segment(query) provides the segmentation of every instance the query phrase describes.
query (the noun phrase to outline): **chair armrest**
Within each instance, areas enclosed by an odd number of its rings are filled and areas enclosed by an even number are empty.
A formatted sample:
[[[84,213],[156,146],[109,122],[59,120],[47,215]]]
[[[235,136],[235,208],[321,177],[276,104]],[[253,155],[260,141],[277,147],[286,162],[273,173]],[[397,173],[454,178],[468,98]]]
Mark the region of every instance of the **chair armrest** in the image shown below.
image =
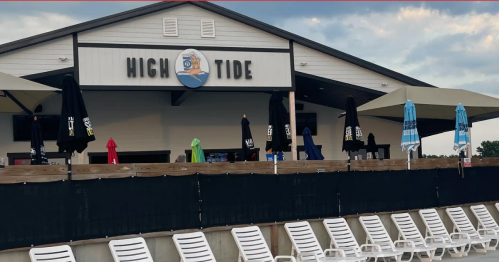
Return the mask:
[[[450,236],[452,242],[453,236],[458,236],[457,239],[470,239],[470,238],[469,234],[465,233],[459,233],[455,232],[457,233],[451,233]]]
[[[327,256],[328,253],[333,252],[331,253],[339,254],[339,256],[334,256],[337,257],[346,257],[345,253],[343,249],[328,249],[324,250],[325,255]]]
[[[444,238],[439,236],[428,236],[425,238],[425,242],[428,243],[445,243]],[[431,240],[430,241],[430,242],[427,241]],[[439,241],[436,241],[437,240]]]
[[[364,244],[360,246],[361,252],[370,252],[368,251],[364,251],[365,246],[366,247],[370,247],[372,248],[372,252],[381,252],[382,250],[380,245],[376,244]]]
[[[296,255],[303,258],[305,256],[314,256],[317,261],[318,261],[318,257],[316,252],[303,252],[299,253]]]
[[[395,248],[397,248],[397,244],[402,243],[409,245],[409,247],[413,247],[414,249],[415,245],[414,242],[410,240],[398,240],[394,242]],[[402,246],[405,247],[406,247],[406,245]]]
[[[283,255],[284,256],[276,256],[274,260],[277,262],[280,259],[290,259],[290,262],[296,262],[296,261],[295,257],[291,256],[287,256]]]
[[[496,231],[492,229],[479,229],[476,231],[480,234],[478,235],[497,235]],[[487,232],[491,232],[492,233],[487,233]],[[483,233],[483,234],[480,233],[484,232]]]

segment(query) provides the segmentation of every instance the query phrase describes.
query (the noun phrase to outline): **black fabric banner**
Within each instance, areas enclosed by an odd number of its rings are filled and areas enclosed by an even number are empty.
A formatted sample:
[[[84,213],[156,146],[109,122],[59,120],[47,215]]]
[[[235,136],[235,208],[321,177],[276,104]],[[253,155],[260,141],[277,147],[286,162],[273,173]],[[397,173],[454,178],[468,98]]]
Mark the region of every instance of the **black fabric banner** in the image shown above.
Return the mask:
[[[338,180],[337,173],[316,173],[312,174],[282,175],[277,176],[279,179],[279,185],[278,206],[275,207],[279,212],[278,218],[274,221],[282,221],[313,218],[328,217],[333,217],[338,216],[337,184]]]
[[[491,201],[499,201],[499,167],[475,167],[464,169],[464,178],[454,169],[415,170],[407,171],[342,172],[286,175],[218,175],[164,176],[146,178],[141,177],[40,183],[0,184],[0,207],[3,211],[0,217],[0,250],[96,238],[143,233],[207,227],[333,217],[355,214],[408,210]]]
[[[122,235],[175,230],[199,227],[199,200],[196,175],[189,176],[164,176],[148,178],[135,177],[115,179],[72,181],[71,209],[74,215],[71,221],[71,231],[72,240],[77,240],[108,237]]]
[[[416,170],[414,171],[386,171],[364,172],[341,172],[339,175],[339,186],[341,215],[345,215],[380,212],[387,212],[399,210],[408,210],[422,208],[433,207],[437,205],[436,184],[437,170]]]
[[[62,182],[58,182],[15,184],[0,184],[0,210],[2,210],[0,217],[0,250],[52,243],[58,243],[68,241],[66,229],[66,202],[69,186],[69,181]]]
[[[199,183],[201,190],[200,196],[202,200],[201,205],[202,214],[201,215],[202,227],[219,226],[277,221],[278,209],[276,208],[277,198],[279,194],[278,176],[274,175],[199,175]]]

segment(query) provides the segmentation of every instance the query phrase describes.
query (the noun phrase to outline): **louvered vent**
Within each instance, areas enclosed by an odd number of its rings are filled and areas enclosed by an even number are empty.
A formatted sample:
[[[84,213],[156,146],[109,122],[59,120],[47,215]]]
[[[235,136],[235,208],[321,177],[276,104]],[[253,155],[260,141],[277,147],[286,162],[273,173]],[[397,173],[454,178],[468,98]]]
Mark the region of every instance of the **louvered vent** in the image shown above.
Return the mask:
[[[174,37],[178,36],[178,31],[177,18],[163,18],[163,32],[164,36],[170,37]]]
[[[214,20],[201,20],[201,37],[214,38],[215,36],[215,24]]]

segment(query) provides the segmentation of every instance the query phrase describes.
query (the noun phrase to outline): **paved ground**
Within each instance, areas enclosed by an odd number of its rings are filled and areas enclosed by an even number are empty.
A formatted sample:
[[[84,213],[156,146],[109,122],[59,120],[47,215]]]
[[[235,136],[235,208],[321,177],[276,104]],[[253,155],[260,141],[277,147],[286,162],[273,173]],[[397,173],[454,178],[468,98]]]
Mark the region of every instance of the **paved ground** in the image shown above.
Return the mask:
[[[472,251],[470,251],[468,256],[467,257],[459,258],[452,258],[448,255],[444,256],[442,261],[455,262],[499,262],[499,251],[497,250],[495,251],[488,251],[485,255],[476,253]],[[418,261],[420,260],[416,258],[412,260],[414,261]]]

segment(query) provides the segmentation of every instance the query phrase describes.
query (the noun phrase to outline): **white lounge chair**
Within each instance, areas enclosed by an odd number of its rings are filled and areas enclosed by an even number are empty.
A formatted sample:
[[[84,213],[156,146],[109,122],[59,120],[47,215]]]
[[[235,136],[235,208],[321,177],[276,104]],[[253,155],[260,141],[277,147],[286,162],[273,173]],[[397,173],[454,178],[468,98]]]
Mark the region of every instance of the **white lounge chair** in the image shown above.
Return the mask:
[[[142,237],[137,237],[139,238],[135,238],[120,240],[113,240],[109,242],[109,247],[115,262],[125,262],[130,261],[136,262],[134,261],[141,262],[154,262],[151,256],[148,248],[145,241]]]
[[[61,246],[48,247],[40,248],[34,248],[30,249],[29,254],[31,262],[76,262],[72,251],[69,245],[63,245]]]
[[[346,257],[345,252],[341,249],[327,249],[323,251],[309,223],[305,221],[305,222],[285,223],[285,229],[291,241],[292,245],[291,255],[296,257],[296,262],[311,261],[323,262],[327,261],[329,262],[336,261],[354,261],[361,262],[366,261],[366,257],[358,258],[360,257]],[[326,257],[327,254],[333,254],[333,256]]]
[[[447,208],[446,212],[450,218],[453,223],[453,232],[466,233],[468,234],[470,239],[477,242],[472,245],[476,252],[485,253],[489,249],[490,241],[493,239],[498,239],[498,235],[494,230],[480,229],[476,231],[471,222],[461,207],[456,207],[454,208]],[[479,234],[483,231],[483,235]]]
[[[331,239],[330,246],[331,249],[335,248],[344,250],[346,257],[363,257],[374,258],[375,262],[380,258],[388,259],[392,259],[398,262],[403,253],[404,252],[382,251],[380,246],[376,244],[364,244],[359,246],[349,226],[344,218],[336,218],[334,219],[325,219],[323,223]]]
[[[446,229],[440,217],[435,209],[421,209],[419,213],[424,223],[426,228],[425,233],[426,236],[437,236],[442,238],[445,243],[452,244],[465,244],[465,248],[457,248],[447,249],[452,256],[452,253],[462,253],[462,256],[467,256],[471,246],[478,243],[477,241],[471,239],[467,233],[453,233],[449,234]]]
[[[473,213],[477,219],[478,221],[477,229],[479,230],[482,229],[486,229],[495,231],[495,233],[499,235],[499,226],[491,215],[487,208],[483,205],[476,205],[470,207]],[[489,250],[496,250],[497,246],[498,246],[499,242],[497,239],[493,239],[489,245],[488,251]]]
[[[238,262],[250,262],[254,261],[263,262],[275,262],[281,259],[287,259],[292,262],[297,262],[293,256],[279,256],[273,257],[267,244],[264,239],[260,229],[258,226],[251,226],[249,227],[237,228],[233,228],[231,232],[238,247],[239,251]]]
[[[412,260],[414,253],[424,253],[428,252],[433,255],[436,248],[422,247],[416,247],[413,241],[409,240],[398,240],[393,243],[385,228],[378,216],[374,215],[375,216],[361,216],[359,219],[367,235],[366,242],[380,245],[381,249],[394,252],[401,251],[410,254],[409,258],[406,260],[398,260],[408,262]],[[423,257],[418,255],[422,261],[427,262],[431,262],[434,256],[427,257]]]
[[[460,243],[446,243],[442,237],[436,236],[427,236],[425,239],[419,231],[416,225],[411,217],[407,212],[402,214],[392,214],[391,217],[399,232],[398,239],[409,240],[413,241],[416,247],[425,247],[436,248],[433,255],[431,252],[426,252],[426,257],[431,257],[432,255],[434,260],[441,260],[446,250],[449,250],[449,254],[453,257],[461,257],[465,249],[466,244]],[[460,248],[458,252],[451,252],[456,248]],[[421,254],[417,253],[418,256],[421,260]]]
[[[205,236],[202,232],[196,232],[194,233],[176,234],[172,237],[181,259],[180,262],[216,262],[215,258]]]

